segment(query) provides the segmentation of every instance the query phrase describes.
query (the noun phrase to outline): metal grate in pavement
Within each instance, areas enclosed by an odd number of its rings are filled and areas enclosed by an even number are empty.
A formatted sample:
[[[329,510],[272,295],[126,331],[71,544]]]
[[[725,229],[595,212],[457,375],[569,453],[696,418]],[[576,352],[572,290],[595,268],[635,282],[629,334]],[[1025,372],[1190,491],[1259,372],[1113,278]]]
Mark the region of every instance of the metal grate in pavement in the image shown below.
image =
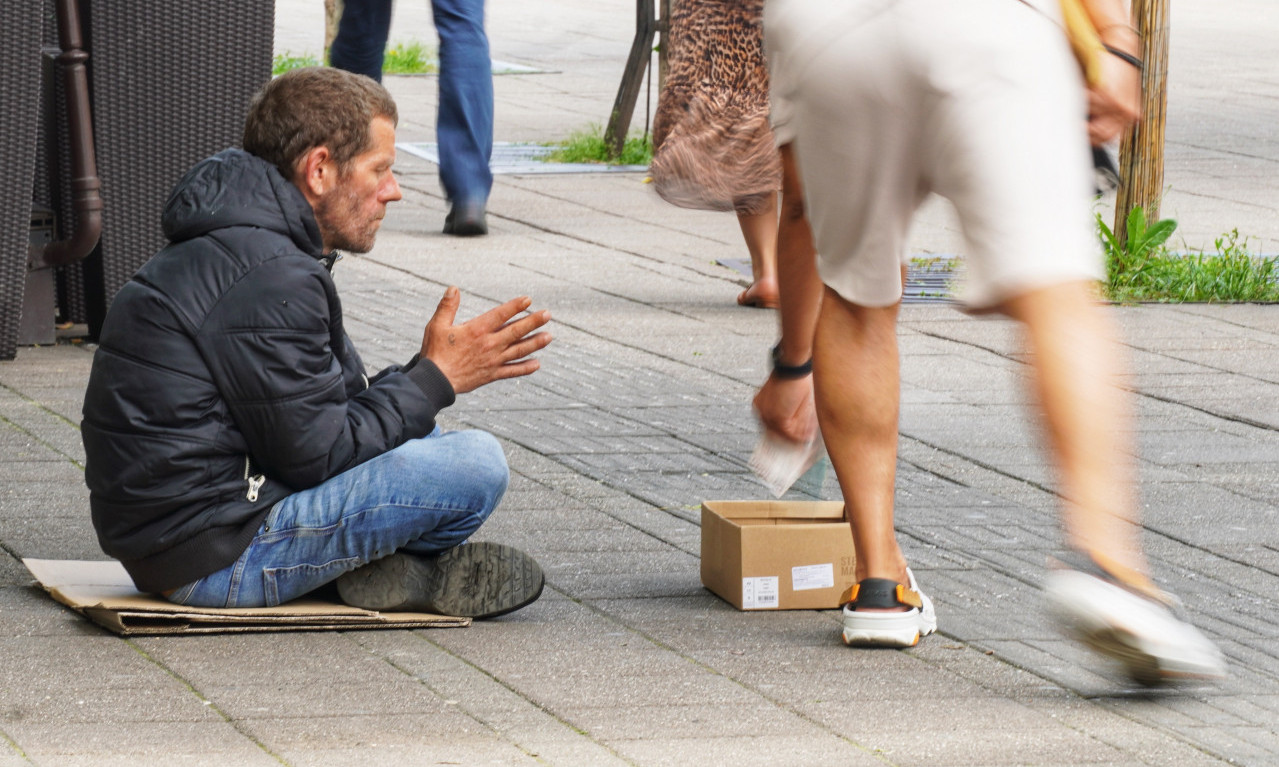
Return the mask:
[[[902,302],[906,304],[921,303],[945,303],[954,302],[951,285],[958,276],[959,260],[953,256],[918,255],[912,257],[908,266],[906,283],[904,287]],[[748,279],[752,276],[750,261],[746,259],[719,259],[717,263],[738,272]]]
[[[513,175],[567,173],[594,173],[647,172],[647,165],[609,165],[598,163],[568,163],[546,162],[542,158],[554,151],[555,147],[528,143],[495,143],[490,163],[490,169],[494,175]],[[439,161],[438,144],[425,142],[403,142],[396,145],[398,149],[438,165]]]

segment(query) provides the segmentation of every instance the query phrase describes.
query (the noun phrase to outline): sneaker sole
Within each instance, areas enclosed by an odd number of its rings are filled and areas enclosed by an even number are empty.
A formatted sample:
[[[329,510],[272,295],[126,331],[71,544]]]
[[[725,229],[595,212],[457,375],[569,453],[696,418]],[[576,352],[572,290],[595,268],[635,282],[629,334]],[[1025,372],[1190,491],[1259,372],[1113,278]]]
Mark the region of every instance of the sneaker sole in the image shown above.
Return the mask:
[[[1053,576],[1046,589],[1049,613],[1055,618],[1066,635],[1078,640],[1097,652],[1118,662],[1127,676],[1140,684],[1152,686],[1183,680],[1214,680],[1224,677],[1226,669],[1218,654],[1203,648],[1195,649],[1197,631],[1169,616],[1161,634],[1147,639],[1125,626],[1125,618],[1146,608],[1141,599],[1089,575],[1068,571]],[[1164,647],[1159,644],[1178,631],[1183,632],[1191,649]],[[1159,620],[1164,617],[1156,611],[1151,620]]]
[[[483,542],[464,544],[449,550],[434,558],[396,553],[339,577],[337,584],[340,597],[349,605],[377,611],[422,611],[458,617],[483,618],[497,617],[528,605],[540,597],[544,586],[544,574],[533,558],[513,547],[498,543]]]
[[[856,618],[856,625],[849,625],[847,616],[840,636],[847,646],[868,647],[885,647],[906,648],[916,646],[922,637],[932,633],[936,626],[921,625],[922,621],[919,613],[913,613],[870,613]]]
[[[1109,628],[1105,628],[1090,632],[1075,632],[1079,640],[1095,651],[1119,662],[1122,666],[1126,675],[1140,684],[1148,686],[1155,686],[1171,680],[1173,677],[1162,670],[1157,657],[1142,649],[1140,639],[1127,632]]]

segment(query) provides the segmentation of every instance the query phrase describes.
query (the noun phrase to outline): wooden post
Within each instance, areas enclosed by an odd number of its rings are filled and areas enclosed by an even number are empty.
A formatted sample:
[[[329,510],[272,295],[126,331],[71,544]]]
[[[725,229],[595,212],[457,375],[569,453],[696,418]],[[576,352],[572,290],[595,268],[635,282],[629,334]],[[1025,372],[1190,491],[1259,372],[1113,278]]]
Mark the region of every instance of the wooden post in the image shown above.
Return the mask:
[[[1141,206],[1149,223],[1158,220],[1164,177],[1164,159],[1168,60],[1169,48],[1169,0],[1134,0],[1133,9],[1134,22],[1143,39],[1142,117],[1124,136],[1121,142],[1119,160],[1121,182],[1117,195],[1113,230],[1122,244],[1126,242],[1128,215],[1134,207]]]
[[[636,32],[618,93],[609,119],[604,138],[612,157],[620,156],[630,124],[645,72],[651,61],[654,36],[658,25],[655,15],[654,0],[637,0],[637,19]]]

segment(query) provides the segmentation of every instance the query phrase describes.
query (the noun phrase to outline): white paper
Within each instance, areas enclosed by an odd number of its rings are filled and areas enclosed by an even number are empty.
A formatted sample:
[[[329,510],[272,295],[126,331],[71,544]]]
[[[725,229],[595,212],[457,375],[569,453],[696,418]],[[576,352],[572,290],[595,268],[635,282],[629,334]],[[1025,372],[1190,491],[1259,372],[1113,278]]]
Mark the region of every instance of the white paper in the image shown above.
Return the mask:
[[[777,436],[766,430],[756,448],[749,462],[750,468],[769,489],[775,497],[780,498],[815,462],[824,452],[824,447],[819,434],[809,443],[795,443]]]
[[[830,588],[834,588],[833,562],[813,565],[797,566],[792,568],[792,590],[797,591]]]
[[[743,577],[742,582],[742,609],[779,609],[779,578],[775,576],[767,576],[765,577]]]

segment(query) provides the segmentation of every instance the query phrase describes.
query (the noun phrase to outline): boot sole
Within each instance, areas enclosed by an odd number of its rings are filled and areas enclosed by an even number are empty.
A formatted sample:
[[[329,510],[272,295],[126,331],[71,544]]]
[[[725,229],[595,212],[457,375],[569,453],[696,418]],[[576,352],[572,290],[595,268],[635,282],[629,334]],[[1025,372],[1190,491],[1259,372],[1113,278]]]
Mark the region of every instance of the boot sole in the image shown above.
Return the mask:
[[[524,607],[539,598],[544,586],[544,574],[533,558],[511,546],[488,542],[462,544],[435,557],[397,553],[349,572],[337,580],[339,596],[349,605],[377,611],[419,611],[459,617],[482,618],[496,617]]]

